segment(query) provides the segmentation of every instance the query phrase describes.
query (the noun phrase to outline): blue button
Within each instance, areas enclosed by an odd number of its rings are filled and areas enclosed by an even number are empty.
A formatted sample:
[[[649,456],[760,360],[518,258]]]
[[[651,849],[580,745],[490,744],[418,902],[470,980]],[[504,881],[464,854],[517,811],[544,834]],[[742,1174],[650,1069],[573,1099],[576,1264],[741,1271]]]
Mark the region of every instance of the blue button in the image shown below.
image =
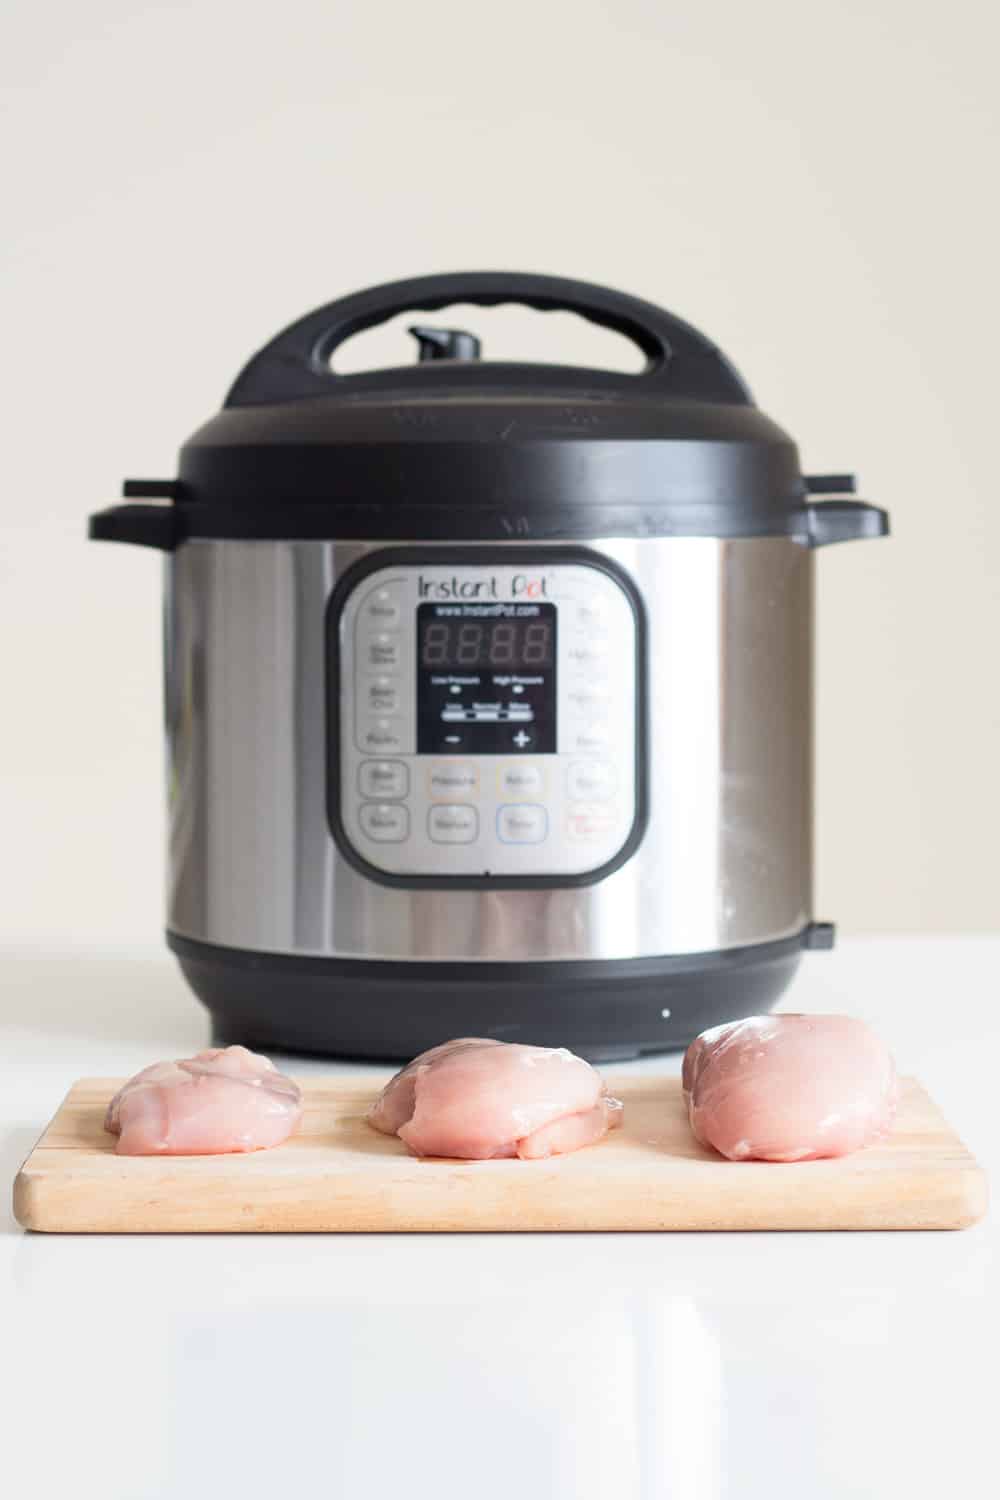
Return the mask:
[[[548,812],[544,806],[532,804],[508,804],[500,807],[497,814],[497,834],[502,842],[512,844],[538,844],[546,839],[548,831]]]

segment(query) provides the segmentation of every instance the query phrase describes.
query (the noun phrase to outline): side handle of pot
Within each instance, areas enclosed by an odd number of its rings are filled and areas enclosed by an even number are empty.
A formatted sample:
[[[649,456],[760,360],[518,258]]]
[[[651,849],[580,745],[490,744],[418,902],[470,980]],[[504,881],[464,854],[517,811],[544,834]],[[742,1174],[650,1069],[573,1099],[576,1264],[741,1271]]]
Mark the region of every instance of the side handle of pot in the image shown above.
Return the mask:
[[[141,497],[141,503],[123,503],[114,505],[93,514],[88,519],[88,539],[134,544],[169,552],[175,550],[182,539],[179,514],[174,503],[178,494],[178,483],[172,480],[163,481],[127,480],[123,487],[124,497]]]
[[[824,498],[811,501],[804,508],[805,540],[810,547],[818,547],[841,542],[879,538],[890,534],[889,514],[885,509],[858,499]],[[806,490],[824,496],[854,493],[855,480],[853,475],[823,475],[806,477]]]

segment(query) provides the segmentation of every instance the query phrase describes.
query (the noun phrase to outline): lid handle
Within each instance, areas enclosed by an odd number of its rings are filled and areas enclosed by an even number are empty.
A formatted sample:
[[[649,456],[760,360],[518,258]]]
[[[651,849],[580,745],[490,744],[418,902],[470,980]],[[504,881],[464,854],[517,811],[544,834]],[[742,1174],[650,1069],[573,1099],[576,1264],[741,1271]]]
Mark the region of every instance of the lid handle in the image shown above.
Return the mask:
[[[804,507],[805,527],[805,539],[810,546],[819,547],[841,542],[881,538],[890,534],[890,522],[888,512],[882,508],[861,500],[822,500],[810,503]]]
[[[126,503],[111,506],[92,514],[88,522],[88,539],[134,544],[168,552],[175,551],[182,538],[178,512],[172,504]]]
[[[353,334],[407,311],[434,312],[456,303],[490,306],[514,302],[542,311],[570,311],[632,340],[646,356],[646,367],[638,376],[606,371],[562,371],[560,376],[618,389],[644,388],[670,396],[749,405],[752,399],[746,385],[722,353],[696,329],[657,306],[606,287],[561,277],[498,271],[478,271],[427,276],[376,286],[330,303],[290,325],[249,361],[228,393],[226,407],[270,403],[320,396],[336,390],[357,391],[386,387],[386,371],[347,375],[334,373],[329,363],[335,350]],[[453,361],[430,360],[404,371],[392,371],[392,380],[455,381],[456,367]],[[511,365],[461,361],[461,378],[481,384],[511,384]],[[519,378],[552,384],[552,373],[543,366],[519,365]]]

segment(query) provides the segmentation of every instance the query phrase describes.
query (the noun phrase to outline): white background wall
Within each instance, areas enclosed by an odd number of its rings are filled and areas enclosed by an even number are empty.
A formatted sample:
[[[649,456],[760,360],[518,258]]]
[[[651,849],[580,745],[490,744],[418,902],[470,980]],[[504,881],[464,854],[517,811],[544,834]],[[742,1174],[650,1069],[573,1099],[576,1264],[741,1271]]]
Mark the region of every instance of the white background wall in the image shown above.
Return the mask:
[[[818,911],[850,930],[983,930],[997,927],[1000,735],[995,662],[1000,621],[998,463],[998,19],[993,1],[616,0],[385,3],[95,0],[8,1],[3,24],[3,550],[0,594],[3,911],[7,938],[109,945],[156,945],[161,925],[162,856],[158,557],[83,541],[86,512],[114,500],[123,475],[171,475],[178,443],[216,408],[242,360],[280,326],[314,305],[371,282],[434,270],[502,266],[602,280],[671,307],[716,337],[745,371],[762,405],[795,434],[811,470],[856,468],[866,494],[892,510],[894,539],[819,554]],[[492,348],[547,352],[557,328],[524,315],[489,334]]]

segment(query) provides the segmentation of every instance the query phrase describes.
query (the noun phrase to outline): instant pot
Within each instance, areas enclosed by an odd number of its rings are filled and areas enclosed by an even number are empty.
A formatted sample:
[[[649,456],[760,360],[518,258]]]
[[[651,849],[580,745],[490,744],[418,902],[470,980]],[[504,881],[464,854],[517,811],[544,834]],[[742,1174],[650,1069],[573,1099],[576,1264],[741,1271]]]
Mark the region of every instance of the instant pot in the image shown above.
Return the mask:
[[[126,501],[91,517],[90,536],[163,550],[170,831],[168,940],[191,987],[211,1012],[216,1040],[396,1059],[461,1034],[566,1046],[597,1059],[685,1045],[703,1027],[772,1006],[808,948],[830,946],[834,931],[812,915],[812,565],[817,546],[886,534],[886,512],[850,497],[850,476],[803,477],[794,442],[757,408],[736,369],[703,334],[659,307],[603,287],[549,276],[485,272],[425,277],[372,288],[329,304],[283,331],[243,368],[220,411],[183,446],[177,479],[126,481]],[[647,360],[641,374],[484,360],[473,332],[419,324],[413,365],[349,375],[332,371],[332,354],[350,335],[402,312],[510,302],[574,312],[635,342]]]

